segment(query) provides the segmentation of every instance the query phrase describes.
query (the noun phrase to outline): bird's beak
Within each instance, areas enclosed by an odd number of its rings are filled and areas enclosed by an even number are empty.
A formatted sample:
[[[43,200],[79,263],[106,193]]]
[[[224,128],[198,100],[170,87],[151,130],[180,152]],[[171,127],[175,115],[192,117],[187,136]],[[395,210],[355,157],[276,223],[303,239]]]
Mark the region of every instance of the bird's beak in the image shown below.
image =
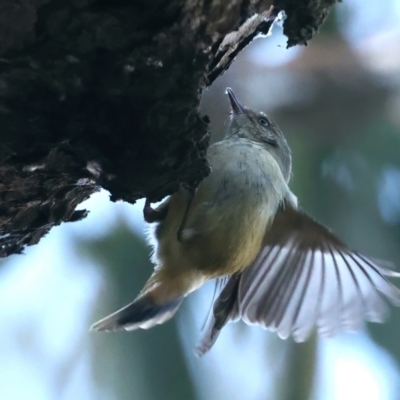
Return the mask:
[[[245,109],[244,108],[238,100],[230,87],[226,88],[226,92],[228,95],[231,105],[232,110],[235,115],[242,114],[240,113],[245,113]]]

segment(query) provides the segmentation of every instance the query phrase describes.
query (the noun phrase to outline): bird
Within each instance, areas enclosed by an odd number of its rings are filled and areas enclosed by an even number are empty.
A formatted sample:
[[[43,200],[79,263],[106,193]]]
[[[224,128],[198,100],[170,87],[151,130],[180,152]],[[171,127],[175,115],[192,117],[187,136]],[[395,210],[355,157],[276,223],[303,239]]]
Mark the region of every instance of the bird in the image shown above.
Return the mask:
[[[162,324],[173,317],[181,305],[185,297],[213,278],[224,283],[212,306],[210,323],[195,351],[199,357],[209,351],[226,323],[241,320],[250,325],[258,325],[277,334],[283,339],[291,337],[297,342],[304,342],[315,330],[323,337],[333,336],[340,331],[357,331],[363,327],[365,321],[383,323],[388,315],[388,302],[400,307],[400,290],[387,279],[400,277],[387,262],[372,258],[351,249],[328,228],[303,211],[289,186],[292,170],[292,156],[287,140],[277,125],[267,114],[242,105],[231,88],[226,88],[231,111],[224,139],[209,146],[207,155],[212,171],[193,192],[182,187],[153,210],[148,200],[144,209],[144,218],[151,225],[150,242],[153,247],[154,271],[135,300],[131,303],[92,325],[93,331],[109,331],[147,329]]]

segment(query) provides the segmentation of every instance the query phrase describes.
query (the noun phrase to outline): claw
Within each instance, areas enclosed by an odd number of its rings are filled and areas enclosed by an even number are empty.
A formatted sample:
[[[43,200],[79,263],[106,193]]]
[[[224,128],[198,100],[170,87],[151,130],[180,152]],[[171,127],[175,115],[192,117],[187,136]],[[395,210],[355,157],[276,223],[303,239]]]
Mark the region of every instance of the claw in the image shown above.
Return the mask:
[[[162,221],[165,218],[166,214],[164,210],[160,211],[156,210],[151,207],[151,203],[147,198],[143,209],[143,213],[145,221],[149,223],[158,222]]]

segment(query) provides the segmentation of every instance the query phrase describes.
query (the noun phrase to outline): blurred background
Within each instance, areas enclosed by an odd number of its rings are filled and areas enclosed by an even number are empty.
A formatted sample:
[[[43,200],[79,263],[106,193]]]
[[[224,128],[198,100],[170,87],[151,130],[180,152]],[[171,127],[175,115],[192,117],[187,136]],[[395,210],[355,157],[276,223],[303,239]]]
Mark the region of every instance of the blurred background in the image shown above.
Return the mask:
[[[113,334],[96,334],[87,332],[91,323],[133,300],[152,271],[142,215],[143,202],[133,205],[109,202],[107,192],[100,192],[80,206],[92,210],[87,220],[54,228],[38,245],[26,250],[25,255],[11,257],[0,264],[0,399],[69,400],[115,399],[122,400],[184,399],[279,400],[400,400],[400,310],[392,308],[391,318],[386,325],[368,325],[365,331],[358,334],[342,334],[332,339],[314,339],[297,346],[290,340],[282,341],[275,334],[239,323],[227,325],[210,353],[199,359],[193,353],[210,306],[214,287],[211,283],[189,297],[173,321],[152,330]],[[371,256],[391,260],[400,267],[400,0],[347,0],[335,7],[323,29],[306,47],[286,50],[281,28],[276,26],[271,37],[256,39],[237,59],[229,70],[202,97],[202,112],[211,118],[212,139],[216,140],[223,134],[230,107],[224,89],[230,85],[244,105],[265,111],[279,123],[293,151],[294,175],[290,186],[307,211],[332,228],[353,247]]]

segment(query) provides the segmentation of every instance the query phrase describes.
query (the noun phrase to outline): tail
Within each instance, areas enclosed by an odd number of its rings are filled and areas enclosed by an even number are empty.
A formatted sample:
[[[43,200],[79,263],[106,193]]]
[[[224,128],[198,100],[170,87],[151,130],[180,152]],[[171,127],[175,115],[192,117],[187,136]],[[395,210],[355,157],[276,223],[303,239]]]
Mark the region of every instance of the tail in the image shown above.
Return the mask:
[[[161,324],[172,318],[180,306],[184,298],[184,296],[177,297],[167,302],[160,304],[155,303],[149,294],[144,294],[136,299],[135,301],[95,323],[91,326],[90,330],[95,331],[116,331],[123,330],[130,331],[138,329],[148,329],[153,327],[158,324]]]
[[[185,296],[205,282],[203,278],[196,270],[184,269],[182,273],[177,274],[174,269],[164,268],[157,268],[146,283],[139,296],[130,304],[104,318],[92,325],[91,330],[98,331],[114,331],[123,330],[130,331],[138,329],[148,329],[165,322],[173,317],[182,303]]]

